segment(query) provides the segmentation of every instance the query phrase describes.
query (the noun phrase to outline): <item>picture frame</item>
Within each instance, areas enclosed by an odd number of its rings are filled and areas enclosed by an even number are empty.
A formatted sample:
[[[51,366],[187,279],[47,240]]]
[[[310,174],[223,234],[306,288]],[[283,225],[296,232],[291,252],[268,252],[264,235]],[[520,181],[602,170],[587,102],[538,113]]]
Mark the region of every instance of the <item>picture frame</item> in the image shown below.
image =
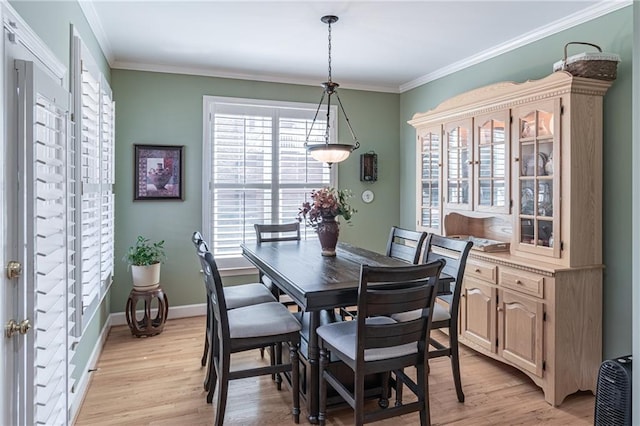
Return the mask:
[[[134,201],[145,200],[184,200],[184,145],[154,145],[134,144]]]

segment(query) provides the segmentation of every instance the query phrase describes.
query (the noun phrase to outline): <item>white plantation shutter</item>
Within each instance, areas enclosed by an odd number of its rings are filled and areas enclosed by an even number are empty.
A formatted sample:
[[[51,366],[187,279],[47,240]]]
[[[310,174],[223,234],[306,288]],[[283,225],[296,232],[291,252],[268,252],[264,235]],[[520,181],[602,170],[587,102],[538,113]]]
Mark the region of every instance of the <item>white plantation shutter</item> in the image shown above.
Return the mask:
[[[100,180],[100,96],[99,75],[96,64],[83,54],[81,61],[81,99],[79,123],[80,133],[79,155],[81,191],[80,226],[80,236],[79,241],[80,247],[82,296],[83,300],[83,314],[86,309],[97,303],[100,293],[100,285],[101,219],[100,215],[101,203]]]
[[[73,88],[75,103],[75,137],[73,165],[76,192],[74,213],[77,221],[75,240],[77,253],[76,288],[78,295],[76,320],[80,326],[76,328],[75,335],[80,336],[112,282],[114,262],[114,196],[113,192],[114,176],[114,115],[115,111],[111,90],[88,50],[79,37],[74,36],[74,49]]]
[[[254,223],[284,223],[296,220],[297,211],[312,189],[333,184],[331,171],[324,165],[314,160],[307,154],[304,144],[318,105],[269,102],[223,98],[205,97],[205,125],[204,170],[209,176],[209,187],[205,192],[204,221],[203,230],[215,256],[219,258],[241,257],[240,243],[255,240]],[[323,141],[326,122],[319,119],[314,126],[311,141]],[[332,122],[332,133],[337,128]]]
[[[20,203],[26,240],[21,245],[25,250],[25,272],[23,282],[27,296],[20,318],[29,318],[32,323],[32,329],[26,336],[25,353],[20,370],[27,373],[20,381],[26,392],[26,401],[34,401],[33,411],[26,410],[26,417],[20,423],[56,425],[68,423],[68,396],[70,389],[68,355],[71,351],[69,333],[74,323],[74,312],[69,305],[72,300],[73,280],[68,279],[72,268],[69,262],[75,255],[69,245],[69,229],[73,224],[73,219],[68,217],[68,183],[67,179],[68,113],[69,93],[53,82],[30,62],[16,61],[18,75],[20,111],[23,116],[18,120],[25,125],[20,130],[21,153],[20,164],[21,171]]]
[[[101,196],[100,207],[101,249],[100,258],[101,262],[100,275],[101,293],[105,292],[112,282],[114,265],[114,207],[114,199],[113,186],[115,182],[114,167],[115,157],[115,106],[112,100],[112,91],[102,76],[100,91],[100,169]]]

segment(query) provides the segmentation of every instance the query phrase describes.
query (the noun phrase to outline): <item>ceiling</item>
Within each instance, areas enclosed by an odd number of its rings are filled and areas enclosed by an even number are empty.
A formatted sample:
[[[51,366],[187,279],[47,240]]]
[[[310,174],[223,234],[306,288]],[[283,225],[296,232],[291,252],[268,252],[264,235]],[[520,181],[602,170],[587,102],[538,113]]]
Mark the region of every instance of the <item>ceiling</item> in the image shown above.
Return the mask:
[[[80,0],[80,4],[112,67],[305,84],[318,84],[328,78],[328,26],[319,20],[323,15],[332,14],[340,18],[332,27],[332,79],[344,87],[392,92],[401,92],[446,74],[630,4],[630,0],[585,1],[530,1],[522,0],[500,1],[322,1],[153,1],[90,1]],[[558,60],[562,51],[559,45]]]

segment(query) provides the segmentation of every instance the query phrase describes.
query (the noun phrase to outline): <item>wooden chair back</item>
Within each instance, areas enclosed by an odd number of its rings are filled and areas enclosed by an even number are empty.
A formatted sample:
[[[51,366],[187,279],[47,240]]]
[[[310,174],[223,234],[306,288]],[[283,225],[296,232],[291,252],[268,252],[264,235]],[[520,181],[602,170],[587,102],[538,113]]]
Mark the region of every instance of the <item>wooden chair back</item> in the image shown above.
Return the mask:
[[[428,264],[416,265],[401,267],[376,267],[363,265],[361,269],[358,304],[357,357],[356,362],[363,362],[365,349],[391,347],[416,342],[421,349],[426,361],[426,342],[431,322],[431,313],[435,299],[437,284],[444,262],[439,260]],[[414,320],[389,324],[367,324],[366,319],[372,317],[390,315],[422,309],[422,315]]]
[[[394,225],[391,229],[387,245],[386,255],[398,259],[406,261],[413,264],[418,264],[423,244],[427,236],[427,232],[414,231],[396,227]]]
[[[230,336],[227,309],[221,277],[214,258],[211,252],[205,249],[206,244],[198,246],[198,254],[204,274],[204,281],[207,292],[209,296],[208,300],[211,313],[215,319],[216,324],[219,329],[221,336]]]
[[[300,232],[300,222],[291,222],[293,223],[279,224],[254,224],[258,244],[264,242],[287,241],[298,241],[301,239]]]
[[[442,259],[446,262],[442,272],[451,276],[456,280],[451,283],[451,295],[440,297],[449,303],[449,308],[452,319],[457,319],[457,314],[458,310],[464,272],[468,255],[473,243],[469,241],[432,234],[427,239],[424,247],[423,262],[431,262]]]

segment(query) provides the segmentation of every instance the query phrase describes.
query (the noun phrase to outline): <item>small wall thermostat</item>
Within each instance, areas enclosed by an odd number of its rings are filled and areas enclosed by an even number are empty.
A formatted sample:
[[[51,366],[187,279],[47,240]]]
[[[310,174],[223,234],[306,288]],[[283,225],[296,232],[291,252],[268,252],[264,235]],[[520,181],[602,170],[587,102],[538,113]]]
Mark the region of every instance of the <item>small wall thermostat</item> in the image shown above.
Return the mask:
[[[372,190],[368,189],[364,191],[363,191],[361,196],[364,203],[371,203],[374,199],[374,194]]]

